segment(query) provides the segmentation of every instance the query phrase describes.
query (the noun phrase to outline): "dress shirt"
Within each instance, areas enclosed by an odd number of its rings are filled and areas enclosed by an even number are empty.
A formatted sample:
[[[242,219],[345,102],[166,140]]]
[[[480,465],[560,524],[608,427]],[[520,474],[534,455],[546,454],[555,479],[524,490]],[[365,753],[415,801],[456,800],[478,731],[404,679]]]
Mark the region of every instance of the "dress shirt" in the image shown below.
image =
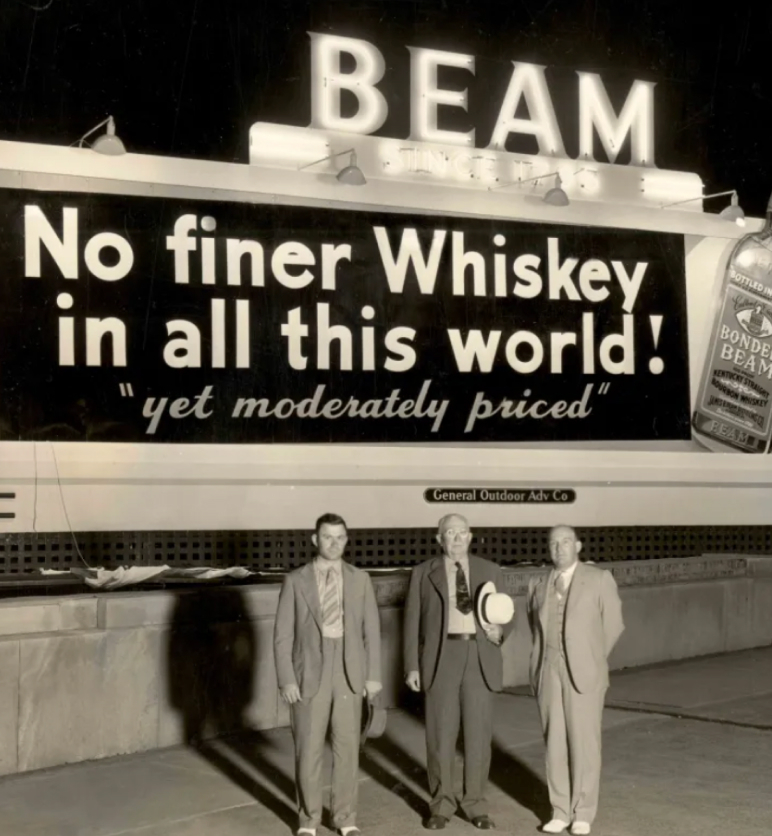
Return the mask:
[[[322,637],[333,638],[342,638],[344,634],[344,623],[343,619],[344,601],[343,590],[342,561],[329,561],[318,556],[314,560],[314,567],[320,604],[323,600],[327,581],[327,572],[332,571],[335,577],[339,608],[339,617],[336,624],[330,626],[322,625]],[[381,683],[376,680],[366,680],[366,687],[368,691],[376,688],[381,689]]]
[[[327,573],[332,572],[336,582],[336,589],[338,604],[338,617],[334,625],[322,625],[322,636],[329,638],[343,638],[343,585],[341,561],[330,561],[317,556],[314,561],[314,566],[320,605],[321,607],[323,601],[327,582]]]
[[[566,580],[566,593],[568,592],[576,567],[578,564],[578,559],[568,569],[561,571],[555,569],[554,581],[556,585],[556,593],[560,599],[562,596],[557,586],[557,580],[560,575],[564,576]]]
[[[473,610],[467,615],[462,614],[456,607],[456,584],[457,562],[461,563],[470,593],[470,601],[472,596],[468,557],[464,556],[457,561],[445,555],[445,564],[449,595],[449,610],[448,633],[476,634],[476,624]]]

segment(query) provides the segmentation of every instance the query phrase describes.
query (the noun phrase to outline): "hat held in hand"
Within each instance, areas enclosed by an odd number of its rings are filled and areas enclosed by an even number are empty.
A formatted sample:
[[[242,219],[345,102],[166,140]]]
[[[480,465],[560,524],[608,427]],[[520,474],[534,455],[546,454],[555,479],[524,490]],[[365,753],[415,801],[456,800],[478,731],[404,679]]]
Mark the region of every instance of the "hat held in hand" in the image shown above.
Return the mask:
[[[484,629],[495,625],[499,626],[507,624],[512,620],[515,610],[513,600],[508,594],[496,592],[496,588],[494,582],[488,581],[478,588],[476,593],[475,610],[478,622]]]
[[[363,717],[362,730],[360,740],[362,746],[366,740],[377,738],[383,735],[386,727],[387,713],[385,709],[380,707],[378,696],[371,698],[365,698],[363,708]]]

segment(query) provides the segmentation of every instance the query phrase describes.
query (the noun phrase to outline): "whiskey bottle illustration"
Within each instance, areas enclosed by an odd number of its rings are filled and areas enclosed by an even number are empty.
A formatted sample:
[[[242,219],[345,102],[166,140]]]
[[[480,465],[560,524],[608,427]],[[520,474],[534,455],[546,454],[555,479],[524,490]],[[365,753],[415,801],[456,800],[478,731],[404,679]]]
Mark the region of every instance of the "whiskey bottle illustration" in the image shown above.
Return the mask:
[[[730,255],[718,297],[711,336],[692,422],[695,436],[703,445],[717,451],[769,452],[772,429],[772,196],[767,209],[765,225],[760,231],[746,235],[737,242]]]

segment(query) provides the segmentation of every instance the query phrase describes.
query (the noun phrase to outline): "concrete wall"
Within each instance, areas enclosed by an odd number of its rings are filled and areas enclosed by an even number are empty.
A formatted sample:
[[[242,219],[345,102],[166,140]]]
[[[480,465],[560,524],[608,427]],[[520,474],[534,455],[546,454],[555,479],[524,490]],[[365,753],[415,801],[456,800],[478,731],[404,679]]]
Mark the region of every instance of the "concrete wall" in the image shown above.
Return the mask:
[[[0,775],[178,744],[190,735],[209,736],[247,726],[263,730],[288,724],[288,711],[279,698],[272,655],[272,633],[278,586],[227,587],[213,586],[180,591],[139,591],[61,598],[0,601]],[[706,556],[699,558],[617,563],[610,567],[620,586],[627,628],[611,659],[613,669],[772,644],[772,557]],[[386,701],[396,704],[402,690],[401,643],[401,610],[407,583],[406,573],[374,579],[381,613]],[[504,646],[506,686],[526,684],[529,641],[523,601],[529,579],[538,569],[506,569],[506,590],[516,601],[516,630]]]

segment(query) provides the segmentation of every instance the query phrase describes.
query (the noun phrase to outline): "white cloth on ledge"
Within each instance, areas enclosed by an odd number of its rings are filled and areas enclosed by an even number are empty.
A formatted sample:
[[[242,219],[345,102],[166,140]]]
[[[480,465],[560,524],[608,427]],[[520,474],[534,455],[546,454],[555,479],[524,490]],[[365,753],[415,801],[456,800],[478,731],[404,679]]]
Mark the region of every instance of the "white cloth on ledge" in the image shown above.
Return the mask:
[[[66,571],[43,569],[39,573],[45,576],[60,576],[64,574],[71,574],[82,578],[86,584],[93,588],[112,589],[135,584],[140,584],[163,576],[169,578],[180,577],[198,580],[211,580],[227,577],[239,579],[258,574],[242,567],[218,568],[173,568],[165,565],[149,567],[140,566],[120,567],[111,571],[102,568],[76,567]]]

